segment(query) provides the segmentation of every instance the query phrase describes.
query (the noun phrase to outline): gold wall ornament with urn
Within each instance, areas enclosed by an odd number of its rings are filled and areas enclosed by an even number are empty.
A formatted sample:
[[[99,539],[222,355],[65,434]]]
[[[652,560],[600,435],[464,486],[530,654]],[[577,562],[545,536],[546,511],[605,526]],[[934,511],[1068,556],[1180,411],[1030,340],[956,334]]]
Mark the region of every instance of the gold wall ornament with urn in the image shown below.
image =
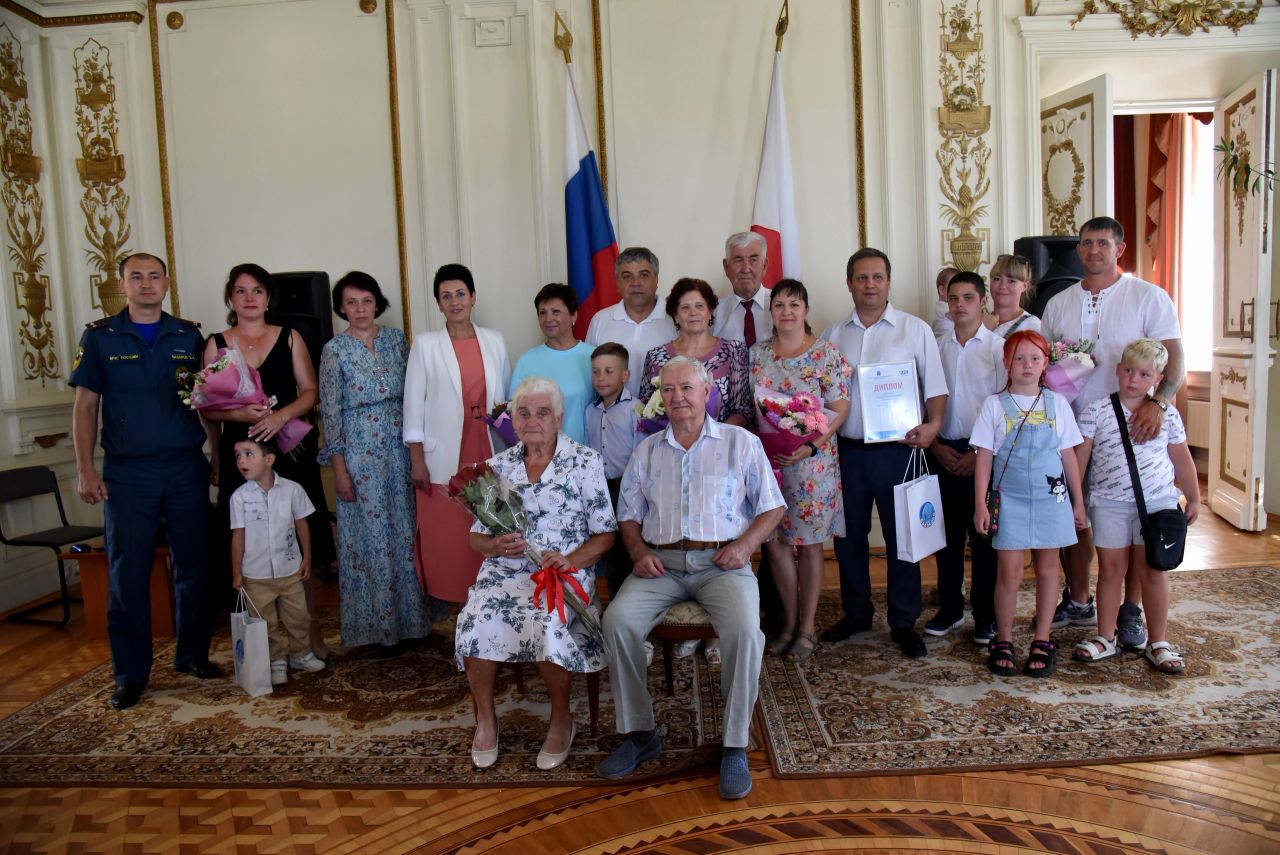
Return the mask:
[[[974,228],[986,215],[989,206],[980,203],[991,188],[987,170],[991,152],[985,138],[990,128],[991,107],[984,102],[983,90],[986,70],[980,9],[968,9],[968,0],[961,0],[948,8],[944,2],[940,4],[941,29],[939,63],[939,83],[943,103],[938,109],[938,128],[943,140],[935,155],[941,169],[940,190],[947,201],[940,205],[942,218],[957,231],[944,230],[944,238],[948,243],[953,264],[963,271],[975,271],[988,255],[986,249],[990,230]]]
[[[86,219],[84,235],[91,248],[85,250],[89,265],[97,271],[89,277],[92,305],[107,315],[117,314],[124,308],[125,300],[116,276],[118,260],[129,253],[125,246],[132,231],[127,219],[130,198],[121,185],[126,175],[123,155],[119,152],[116,95],[109,49],[92,37],[73,52],[75,79],[76,125],[82,156],[76,159],[76,169],[84,189],[80,205]]]
[[[1140,34],[1152,37],[1164,36],[1175,30],[1183,36],[1189,36],[1198,30],[1207,34],[1212,26],[1225,26],[1237,35],[1243,27],[1256,22],[1263,0],[1255,0],[1251,3],[1237,0],[1102,0],[1087,0],[1072,23],[1073,27],[1088,15],[1102,13],[1101,6],[1120,17],[1121,23],[1135,41]]]
[[[22,364],[25,379],[40,380],[42,387],[48,379],[56,379],[60,373],[59,360],[54,345],[53,329],[47,316],[50,311],[50,278],[43,273],[47,253],[41,250],[44,242],[43,203],[38,187],[42,160],[34,154],[32,118],[27,100],[28,93],[20,42],[6,24],[0,23],[0,171],[3,175],[0,197],[5,209],[5,229],[8,239],[8,257],[18,267],[12,273],[16,306],[27,315],[19,322],[18,339],[23,349]]]

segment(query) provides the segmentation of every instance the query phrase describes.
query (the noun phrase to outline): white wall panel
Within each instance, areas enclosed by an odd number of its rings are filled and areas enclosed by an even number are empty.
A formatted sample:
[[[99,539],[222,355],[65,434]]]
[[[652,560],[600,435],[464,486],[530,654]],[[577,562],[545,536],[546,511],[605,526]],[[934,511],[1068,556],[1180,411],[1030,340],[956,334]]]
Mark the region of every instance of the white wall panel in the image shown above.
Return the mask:
[[[237,262],[254,261],[273,271],[323,269],[334,279],[351,269],[363,269],[377,279],[393,304],[384,321],[400,323],[399,264],[397,251],[384,10],[364,16],[353,2],[183,3],[184,26],[176,33],[161,24],[160,53],[164,90],[176,260],[182,312],[214,331],[225,326],[222,289],[227,271]]]

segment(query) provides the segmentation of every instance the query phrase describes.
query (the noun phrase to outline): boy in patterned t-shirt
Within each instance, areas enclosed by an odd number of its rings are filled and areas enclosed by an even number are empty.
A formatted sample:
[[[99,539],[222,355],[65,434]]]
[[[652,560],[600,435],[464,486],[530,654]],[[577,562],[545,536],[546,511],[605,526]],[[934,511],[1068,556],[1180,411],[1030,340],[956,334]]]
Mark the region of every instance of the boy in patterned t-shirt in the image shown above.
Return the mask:
[[[1111,398],[1107,395],[1090,404],[1080,416],[1079,427],[1084,440],[1078,449],[1081,471],[1089,470],[1089,512],[1099,564],[1097,595],[1098,635],[1077,645],[1072,657],[1080,661],[1097,662],[1117,655],[1116,631],[1125,574],[1131,560],[1143,568],[1142,589],[1151,641],[1146,647],[1146,659],[1164,673],[1181,673],[1184,659],[1166,641],[1168,605],[1167,574],[1146,565],[1139,518],[1127,458]],[[1177,410],[1169,406],[1159,433],[1153,440],[1132,445],[1147,513],[1179,507],[1179,485],[1188,500],[1185,509],[1189,525],[1198,517],[1200,502],[1198,477],[1187,445],[1185,430]],[[1149,391],[1160,384],[1169,353],[1158,339],[1139,339],[1128,343],[1116,368],[1121,406],[1126,418],[1147,400]]]

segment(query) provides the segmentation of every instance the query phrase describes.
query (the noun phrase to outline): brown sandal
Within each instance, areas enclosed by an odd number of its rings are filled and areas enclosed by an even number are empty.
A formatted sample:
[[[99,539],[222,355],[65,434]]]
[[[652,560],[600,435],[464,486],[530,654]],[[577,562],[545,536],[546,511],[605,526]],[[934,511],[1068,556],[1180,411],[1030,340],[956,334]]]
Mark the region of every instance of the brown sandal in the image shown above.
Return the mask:
[[[787,663],[802,663],[812,655],[820,647],[816,635],[809,633],[798,633],[790,648],[782,658]]]

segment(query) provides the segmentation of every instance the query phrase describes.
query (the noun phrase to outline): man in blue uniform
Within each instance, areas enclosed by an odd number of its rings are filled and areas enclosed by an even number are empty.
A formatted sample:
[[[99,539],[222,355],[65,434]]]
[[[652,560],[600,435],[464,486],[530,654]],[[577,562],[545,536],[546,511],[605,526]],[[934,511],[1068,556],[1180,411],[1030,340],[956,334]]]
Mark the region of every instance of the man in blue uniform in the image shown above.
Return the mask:
[[[170,283],[164,263],[152,254],[137,253],[122,260],[118,269],[128,305],[120,314],[87,325],[69,379],[75,390],[73,433],[80,497],[90,505],[105,501],[105,534],[110,583],[108,628],[116,685],[110,704],[120,711],[136,704],[145,689],[152,663],[149,580],[160,520],[166,524],[173,566],[177,636],[175,669],[203,679],[221,676],[221,669],[208,661],[211,627],[204,599],[209,465],[201,450],[207,435],[198,415],[184,405],[178,395],[180,374],[197,371],[203,343],[198,324],[171,316],[161,309]],[[104,468],[100,475],[93,463],[101,409]]]

